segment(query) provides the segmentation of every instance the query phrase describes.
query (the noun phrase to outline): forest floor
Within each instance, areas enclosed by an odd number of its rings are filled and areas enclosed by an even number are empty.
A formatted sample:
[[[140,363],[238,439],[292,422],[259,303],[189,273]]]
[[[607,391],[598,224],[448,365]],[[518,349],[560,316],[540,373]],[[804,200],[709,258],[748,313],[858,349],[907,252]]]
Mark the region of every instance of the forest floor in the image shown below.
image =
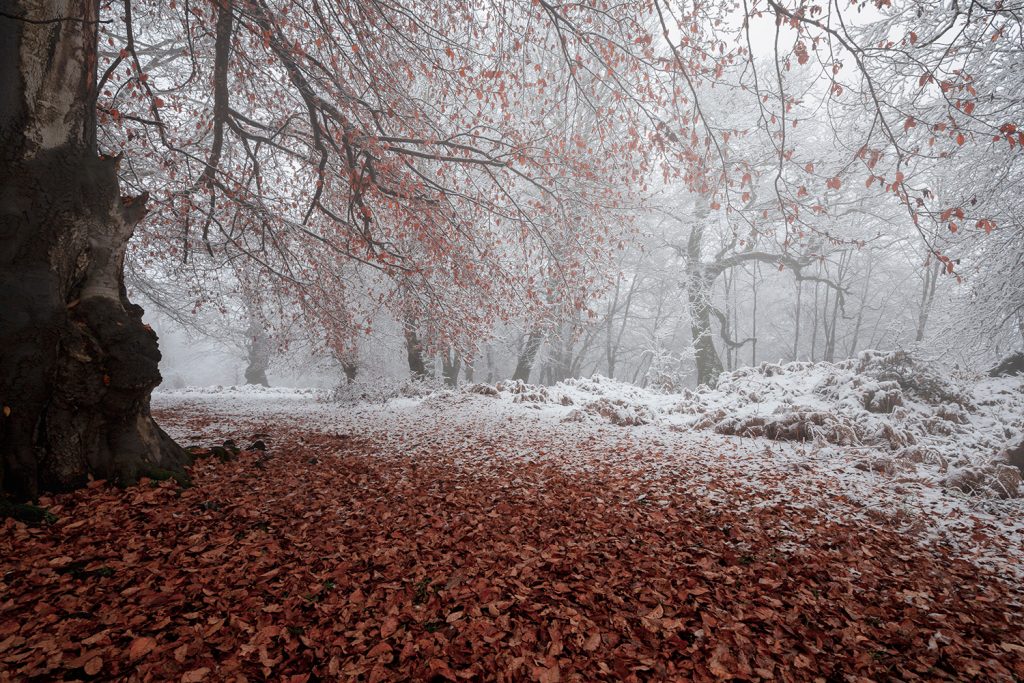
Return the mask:
[[[834,457],[823,465],[807,447],[703,432],[562,422],[544,410],[469,393],[350,406],[325,403],[309,392],[157,394],[157,418],[181,443],[211,446],[230,438],[243,447],[263,439],[269,450],[243,450],[234,460],[202,459],[191,469],[192,487],[149,481],[123,491],[97,482],[83,491],[43,500],[57,520],[37,528],[6,519],[0,532],[0,680],[534,680],[543,682],[609,680],[1012,680],[1024,678],[1024,621],[1020,526],[942,490],[874,475]]]

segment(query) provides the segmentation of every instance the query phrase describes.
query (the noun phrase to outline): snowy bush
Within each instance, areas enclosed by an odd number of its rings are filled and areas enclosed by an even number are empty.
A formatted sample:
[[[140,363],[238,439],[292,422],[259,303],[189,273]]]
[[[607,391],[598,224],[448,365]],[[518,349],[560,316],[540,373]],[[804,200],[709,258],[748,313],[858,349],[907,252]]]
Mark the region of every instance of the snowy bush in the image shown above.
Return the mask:
[[[1022,494],[1021,487],[1021,472],[1017,467],[998,461],[994,461],[986,463],[973,465],[955,470],[943,479],[944,485],[970,495],[993,496],[1001,498],[1017,498]]]
[[[591,414],[597,415],[618,426],[636,426],[649,424],[657,419],[654,412],[646,406],[628,402],[622,399],[608,398],[603,398],[587,403],[584,407],[584,411]]]
[[[939,471],[941,484],[975,496],[1014,497],[1024,494],[1018,478],[1019,471],[994,458],[1024,432],[1024,381],[1014,378],[981,381],[969,386],[953,380],[939,366],[902,351],[890,352],[867,351],[855,359],[831,363],[765,364],[722,374],[717,388],[682,392],[670,412],[678,424],[696,429],[708,429],[722,434],[816,443],[869,449],[863,467],[872,471],[891,473],[921,466]]]
[[[646,385],[650,391],[667,394],[676,393],[683,389],[687,379],[686,374],[681,369],[683,365],[682,360],[679,356],[660,349],[655,354],[646,375]],[[691,350],[690,356],[694,355]]]
[[[371,381],[359,381],[342,384],[329,393],[326,400],[332,402],[345,404],[374,403],[381,404],[396,398],[414,398],[425,397],[445,390],[443,382],[433,379],[414,380],[408,379],[400,380],[388,378],[381,378]]]
[[[483,383],[476,383],[464,387],[465,391],[476,394],[496,397],[500,396],[500,391],[495,387],[491,385]]]
[[[908,351],[896,351],[882,352],[869,350],[861,353],[858,359],[857,373],[883,381],[896,382],[902,390],[912,396],[930,404],[951,403],[962,405],[970,405],[970,398],[963,388],[953,381],[936,365],[916,357]]]

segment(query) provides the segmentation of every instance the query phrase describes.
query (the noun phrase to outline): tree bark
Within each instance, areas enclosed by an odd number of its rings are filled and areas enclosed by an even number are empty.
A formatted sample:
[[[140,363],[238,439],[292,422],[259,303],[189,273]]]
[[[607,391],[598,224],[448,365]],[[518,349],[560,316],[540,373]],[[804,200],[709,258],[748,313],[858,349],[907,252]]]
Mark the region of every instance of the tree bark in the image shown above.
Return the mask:
[[[442,355],[442,373],[445,385],[451,387],[457,387],[458,383],[458,377],[461,367],[461,358],[454,349],[450,349]]]
[[[543,340],[543,333],[539,330],[533,330],[529,334],[524,348],[518,359],[516,367],[512,379],[528,382],[536,355]]]
[[[269,387],[266,372],[269,366],[271,355],[271,344],[261,325],[254,318],[249,329],[247,356],[247,366],[245,372],[245,379],[247,384]]]
[[[797,291],[795,310],[794,336],[792,356],[792,361],[798,360],[799,354],[799,349],[802,303],[802,282],[798,280],[796,283]]]
[[[701,257],[705,225],[708,215],[708,208],[702,204],[696,211],[694,224],[690,233],[684,254],[687,280],[687,292],[691,325],[692,343],[694,350],[698,385],[703,384],[714,387],[723,369],[722,361],[715,348],[712,335],[711,311],[712,303],[711,299],[713,283],[719,271],[712,273],[706,273]]]
[[[9,16],[0,17],[0,352],[0,450],[3,489],[20,499],[32,499],[42,490],[69,490],[86,484],[90,476],[129,485],[143,475],[183,474],[190,457],[155,424],[150,414],[150,394],[160,381],[157,336],[142,321],[142,309],[128,301],[122,277],[127,242],[145,213],[146,197],[121,197],[117,177],[118,159],[97,154],[95,104],[99,1],[35,0],[4,4]]]
[[[407,357],[411,375],[413,380],[421,380],[426,379],[427,375],[426,368],[422,353],[422,345],[418,337],[415,323],[411,321],[405,321],[404,330],[407,352]]]
[[[942,263],[936,260],[933,268],[930,259],[924,269],[924,275],[921,300],[919,309],[918,322],[915,337],[915,342],[920,343],[924,340],[928,320],[934,300],[937,282],[942,268]]]
[[[694,349],[698,385],[703,384],[713,387],[717,384],[718,378],[724,368],[713,342],[711,317],[710,286],[699,273],[691,276],[687,291],[690,310],[692,341]]]
[[[753,299],[752,318],[752,330],[751,361],[751,366],[757,366],[757,331],[758,309],[758,287],[757,289],[759,270],[759,264],[755,263],[752,275],[752,295]]]
[[[346,379],[346,383],[351,384],[356,380],[358,369],[357,364],[353,361],[342,361],[341,365]]]

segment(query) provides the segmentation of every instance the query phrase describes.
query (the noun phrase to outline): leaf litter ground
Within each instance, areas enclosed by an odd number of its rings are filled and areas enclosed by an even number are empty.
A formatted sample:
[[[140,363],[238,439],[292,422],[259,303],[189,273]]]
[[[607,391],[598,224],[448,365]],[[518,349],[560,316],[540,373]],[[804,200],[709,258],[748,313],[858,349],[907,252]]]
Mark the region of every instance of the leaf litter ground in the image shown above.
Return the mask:
[[[164,395],[156,399],[160,420],[182,441],[209,445],[231,437],[244,446],[265,433],[269,451],[243,451],[235,462],[200,461],[192,470],[193,488],[153,481],[122,491],[97,482],[85,490],[44,500],[59,521],[37,528],[7,519],[0,535],[0,680],[519,680],[550,681],[633,680],[1012,680],[1024,677],[1024,613],[1018,571],[1020,538],[954,503],[917,494],[915,508],[899,485],[816,470],[796,447],[710,435],[561,423],[540,411],[465,394],[342,408],[318,402],[312,394],[270,393],[256,398],[239,395]]]

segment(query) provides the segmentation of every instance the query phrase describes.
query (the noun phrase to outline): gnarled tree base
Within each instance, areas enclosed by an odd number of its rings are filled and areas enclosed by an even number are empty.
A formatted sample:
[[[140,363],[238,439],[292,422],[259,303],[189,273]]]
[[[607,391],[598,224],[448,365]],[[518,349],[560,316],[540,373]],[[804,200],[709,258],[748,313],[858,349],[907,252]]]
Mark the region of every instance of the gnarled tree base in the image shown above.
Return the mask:
[[[5,454],[3,487],[17,499],[34,499],[40,491],[66,491],[85,485],[89,478],[106,479],[122,485],[132,484],[141,476],[183,478],[191,456],[162,431],[150,416],[149,395],[160,380],[158,365],[160,357],[155,334],[141,322],[142,308],[103,297],[96,297],[71,303],[61,324],[43,336],[58,340],[54,346],[33,349],[36,362],[19,364],[18,373],[7,378],[9,401],[0,438]]]

